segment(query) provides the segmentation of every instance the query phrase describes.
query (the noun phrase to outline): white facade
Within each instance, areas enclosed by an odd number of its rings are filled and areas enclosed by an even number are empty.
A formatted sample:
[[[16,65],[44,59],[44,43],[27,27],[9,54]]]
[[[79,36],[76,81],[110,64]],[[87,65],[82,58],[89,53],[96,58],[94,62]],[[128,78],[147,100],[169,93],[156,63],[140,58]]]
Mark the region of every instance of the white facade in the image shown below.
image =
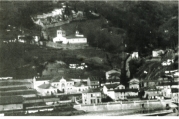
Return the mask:
[[[133,52],[132,55],[132,59],[139,58],[138,52]]]
[[[64,44],[69,44],[67,43],[72,44],[88,43],[87,42],[87,38],[86,38],[82,35],[80,35],[78,31],[77,31],[75,36],[73,37],[74,36],[69,37],[71,36],[66,36],[66,34],[64,30],[57,30],[57,37],[53,38],[53,42],[55,43],[60,42]]]
[[[152,57],[158,57],[162,54],[164,54],[164,51],[162,50],[153,50],[152,53]]]
[[[54,95],[58,93],[58,91],[66,93],[66,94],[81,93],[85,91],[89,90],[90,86],[86,85],[82,85],[84,84],[77,86],[74,85],[75,81],[73,80],[67,80],[62,77],[61,80],[60,78],[58,82],[58,80],[50,82],[50,80],[46,80],[42,81],[44,80],[36,81],[35,77],[33,80],[34,89],[36,89],[40,94],[44,96],[46,95],[50,95],[54,94]],[[79,82],[78,80],[77,82]]]
[[[129,89],[139,89],[139,80],[134,78],[135,79],[131,79],[129,82]]]

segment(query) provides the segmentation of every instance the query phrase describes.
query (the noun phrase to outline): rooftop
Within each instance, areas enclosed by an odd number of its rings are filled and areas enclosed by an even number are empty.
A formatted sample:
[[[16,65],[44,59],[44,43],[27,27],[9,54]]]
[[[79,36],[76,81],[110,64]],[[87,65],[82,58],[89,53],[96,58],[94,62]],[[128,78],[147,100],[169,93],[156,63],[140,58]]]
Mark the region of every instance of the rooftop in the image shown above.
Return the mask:
[[[74,34],[66,36],[67,39],[78,38],[86,38],[83,36],[77,36]]]
[[[18,90],[25,90],[29,89],[25,86],[20,86],[18,87],[8,87],[0,88],[0,92],[3,91]]]
[[[157,85],[159,86],[163,86],[174,85],[179,85],[179,82],[164,82]]]
[[[171,91],[173,93],[179,93],[179,89],[177,88],[172,88]]]
[[[12,95],[10,96],[15,95],[25,95],[32,94],[36,94],[37,92],[37,91],[33,89],[31,90],[23,90],[19,91],[15,90],[17,91],[5,92],[0,92],[0,97],[3,96],[7,96]]]
[[[99,77],[93,76],[94,77],[89,77],[90,81],[99,81]]]
[[[0,99],[0,105],[12,104],[16,104],[23,103],[23,97],[21,96],[1,96]]]
[[[52,76],[43,76],[39,78],[36,78],[36,81],[39,81],[50,80],[54,77]]]
[[[87,86],[87,82],[83,82],[79,81],[81,82],[77,82],[73,85],[76,87]]]
[[[38,86],[39,88],[44,89],[48,89],[52,86],[49,84],[40,84],[42,85]]]
[[[0,86],[4,86],[15,85],[23,85],[30,84],[30,82],[25,82],[11,81],[0,81]]]
[[[138,92],[138,89],[116,89],[118,90],[114,90],[114,92]]]
[[[113,89],[120,85],[121,84],[107,84],[105,85],[108,89],[113,88]]]
[[[97,88],[95,89],[91,89],[84,93],[92,93],[101,92],[100,89],[101,88]]]

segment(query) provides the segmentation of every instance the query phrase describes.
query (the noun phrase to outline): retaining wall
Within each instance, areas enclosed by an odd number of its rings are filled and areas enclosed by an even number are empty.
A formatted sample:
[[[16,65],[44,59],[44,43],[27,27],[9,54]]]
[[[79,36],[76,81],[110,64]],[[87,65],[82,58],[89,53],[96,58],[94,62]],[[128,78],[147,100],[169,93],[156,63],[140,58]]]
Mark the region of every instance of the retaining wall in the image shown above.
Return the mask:
[[[114,103],[100,104],[94,105],[96,104],[90,105],[84,105],[74,106],[75,109],[83,110],[88,112],[95,111],[103,111],[118,110],[124,110],[137,109],[135,110],[139,109],[137,110],[143,109],[142,104],[144,104],[144,108],[147,109],[164,109],[165,105],[166,104],[163,104],[159,101],[153,102],[149,102],[150,101],[146,102],[135,102],[131,103],[131,102],[127,104],[128,103],[124,103],[124,104],[117,102],[119,103]]]

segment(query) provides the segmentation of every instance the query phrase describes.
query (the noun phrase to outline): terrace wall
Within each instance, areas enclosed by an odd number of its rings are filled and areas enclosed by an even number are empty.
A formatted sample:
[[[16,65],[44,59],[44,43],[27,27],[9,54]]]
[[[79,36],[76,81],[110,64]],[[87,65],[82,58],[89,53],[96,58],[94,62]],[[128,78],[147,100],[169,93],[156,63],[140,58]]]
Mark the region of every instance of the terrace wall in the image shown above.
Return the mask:
[[[50,47],[58,49],[84,49],[86,45],[87,46],[89,45],[85,44],[64,44],[56,43],[49,41],[51,42],[47,42],[46,45],[48,47]]]

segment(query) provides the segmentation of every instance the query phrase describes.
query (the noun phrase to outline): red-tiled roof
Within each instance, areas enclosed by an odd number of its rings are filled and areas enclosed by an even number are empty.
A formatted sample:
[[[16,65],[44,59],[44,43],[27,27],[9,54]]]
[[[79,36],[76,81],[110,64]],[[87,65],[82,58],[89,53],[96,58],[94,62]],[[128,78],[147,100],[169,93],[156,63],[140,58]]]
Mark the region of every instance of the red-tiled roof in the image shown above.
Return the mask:
[[[1,81],[0,84],[0,86],[4,86],[15,85],[23,85],[30,84],[30,82],[25,82],[11,81]]]
[[[85,82],[78,82],[73,85],[76,87],[81,87],[82,85],[87,86],[87,83]]]
[[[113,88],[113,89],[119,86],[121,84],[107,84],[105,85],[108,89]]]
[[[116,89],[118,90],[113,90],[116,92],[138,92],[138,89]]]

